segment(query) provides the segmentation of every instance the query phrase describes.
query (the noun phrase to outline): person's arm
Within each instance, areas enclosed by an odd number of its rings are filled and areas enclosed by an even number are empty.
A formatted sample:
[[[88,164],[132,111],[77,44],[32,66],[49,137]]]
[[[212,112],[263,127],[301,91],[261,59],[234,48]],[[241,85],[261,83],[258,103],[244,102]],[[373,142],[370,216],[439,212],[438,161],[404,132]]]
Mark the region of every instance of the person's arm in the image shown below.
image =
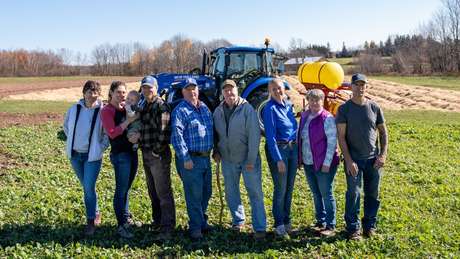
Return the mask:
[[[114,109],[110,109],[104,108],[101,112],[101,118],[103,127],[107,134],[111,139],[113,139],[123,134],[124,131],[128,126],[132,119],[128,118],[123,122],[117,126],[115,125],[115,121],[114,119],[115,115],[115,111]]]
[[[274,120],[272,111],[266,107],[263,111],[263,121],[265,132],[266,140],[269,151],[269,155],[271,155],[272,159],[277,162],[282,160],[281,154],[280,154],[276,141],[276,125],[275,120]]]
[[[185,120],[180,112],[177,107],[176,109],[172,114],[172,127],[171,142],[176,152],[176,155],[182,160],[186,162],[187,161],[191,161],[191,158],[188,152],[188,149],[185,141],[183,137],[185,126],[184,122]]]
[[[347,174],[349,174],[353,176],[356,176],[358,172],[358,169],[356,164],[353,160],[350,154],[347,142],[346,141],[346,130],[347,124],[345,123],[338,123],[337,126],[338,135],[339,143],[340,148],[344,157],[346,166]]]
[[[171,115],[170,110],[168,105],[163,103],[160,107],[160,122],[159,137],[159,141],[160,147],[161,147],[168,144],[170,140],[171,136]]]
[[[337,143],[337,128],[335,124],[334,118],[332,116],[328,117],[327,117],[324,123],[324,129],[327,140],[327,146],[325,158],[323,164],[324,170],[321,171],[325,172],[328,172],[331,165],[334,153],[336,149]]]
[[[382,123],[377,125],[377,127],[379,134],[380,152],[375,161],[374,166],[377,169],[383,167],[386,161],[387,152],[388,146],[388,136],[387,129],[385,123]]]
[[[71,111],[71,110],[73,107],[73,106],[66,112],[63,124],[63,128],[64,134],[68,137],[69,130],[68,126],[69,128],[69,119]]]
[[[246,131],[248,134],[248,144],[247,163],[248,169],[253,169],[256,162],[259,151],[260,141],[261,136],[259,122],[256,111],[252,107],[250,104],[246,104],[247,106],[246,127]],[[253,170],[248,170],[251,171]]]
[[[212,157],[216,163],[219,163],[221,159],[221,155],[218,147],[219,139],[219,135],[216,126],[217,117],[219,113],[219,108],[216,108],[213,115],[214,125],[213,129],[214,133],[214,137],[213,142],[214,143],[213,148]]]

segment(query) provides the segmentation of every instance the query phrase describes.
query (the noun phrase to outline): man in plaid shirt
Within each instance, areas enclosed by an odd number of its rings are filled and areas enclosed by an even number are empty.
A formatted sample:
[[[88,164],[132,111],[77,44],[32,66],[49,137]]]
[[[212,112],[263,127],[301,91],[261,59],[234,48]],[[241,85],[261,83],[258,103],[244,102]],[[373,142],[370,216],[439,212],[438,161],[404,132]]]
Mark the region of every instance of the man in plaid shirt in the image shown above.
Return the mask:
[[[174,110],[172,114],[172,132],[171,141],[176,153],[176,167],[182,180],[189,219],[189,230],[191,238],[196,240],[202,238],[202,232],[209,230],[206,212],[211,194],[212,190],[211,179],[211,175],[210,153],[213,146],[213,122],[212,115],[207,106],[198,99],[199,91],[196,80],[192,78],[188,78],[183,85],[182,92],[184,99]]]
[[[157,94],[158,85],[156,79],[151,76],[146,76],[141,83],[142,92],[145,98],[145,102],[141,111],[141,119],[142,125],[140,142],[142,152],[144,169],[146,176],[147,186],[152,208],[153,228],[161,232],[156,236],[156,240],[163,240],[170,239],[176,223],[175,214],[175,206],[171,184],[171,179],[170,175],[171,167],[171,151],[169,145],[171,131],[170,122],[170,108]]]

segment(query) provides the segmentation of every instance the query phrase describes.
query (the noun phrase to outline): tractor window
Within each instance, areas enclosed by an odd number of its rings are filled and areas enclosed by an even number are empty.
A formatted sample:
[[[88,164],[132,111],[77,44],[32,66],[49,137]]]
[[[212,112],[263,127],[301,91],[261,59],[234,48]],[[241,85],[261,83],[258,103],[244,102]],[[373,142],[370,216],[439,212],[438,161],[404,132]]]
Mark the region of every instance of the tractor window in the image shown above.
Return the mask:
[[[219,55],[218,54],[217,59],[215,62],[215,68],[213,72],[215,72],[212,74],[218,75],[220,74],[221,76],[224,72],[225,64],[225,59],[224,55]]]
[[[262,56],[258,53],[247,53],[241,52],[243,53],[230,53],[230,60],[229,65],[227,69],[227,77],[232,78],[239,78],[247,73],[247,72],[256,70],[263,72],[262,60]]]

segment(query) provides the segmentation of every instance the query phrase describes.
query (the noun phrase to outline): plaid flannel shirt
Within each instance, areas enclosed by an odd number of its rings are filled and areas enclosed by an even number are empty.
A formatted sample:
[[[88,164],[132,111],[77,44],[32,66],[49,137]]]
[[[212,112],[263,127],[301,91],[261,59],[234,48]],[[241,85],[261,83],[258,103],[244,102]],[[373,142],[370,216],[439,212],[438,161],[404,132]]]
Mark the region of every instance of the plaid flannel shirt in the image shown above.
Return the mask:
[[[189,151],[198,152],[209,152],[213,147],[213,120],[211,112],[205,104],[201,101],[199,108],[194,107],[188,102],[184,100],[172,111],[172,129],[171,142],[179,159],[183,161],[187,161],[191,159],[190,156]]]
[[[170,109],[168,105],[159,97],[155,97],[154,102],[146,102],[141,112],[141,120],[142,124],[141,133],[140,144],[143,149],[150,149],[157,153],[161,152],[170,142],[171,131],[170,118]]]

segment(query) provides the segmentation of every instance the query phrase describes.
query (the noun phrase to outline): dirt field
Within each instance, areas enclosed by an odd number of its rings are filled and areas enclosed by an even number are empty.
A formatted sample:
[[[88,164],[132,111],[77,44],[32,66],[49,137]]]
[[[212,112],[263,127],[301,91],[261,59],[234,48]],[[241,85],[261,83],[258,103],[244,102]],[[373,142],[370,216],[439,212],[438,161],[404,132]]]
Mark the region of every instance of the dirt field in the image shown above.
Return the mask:
[[[66,79],[62,80],[37,80],[37,82],[29,83],[31,82],[16,82],[0,83],[0,99],[12,95],[17,95],[37,92],[49,90],[63,89],[67,89],[71,88],[80,89],[80,93],[82,88],[82,87],[86,80],[86,79],[67,80]],[[106,85],[110,84],[114,80],[120,80],[126,82],[130,82],[139,81],[141,78],[133,77],[110,77],[105,78],[97,79],[102,85]]]
[[[412,86],[378,80],[369,80],[368,98],[374,100],[385,109],[392,110],[411,109],[434,110],[460,112],[460,91],[455,91],[419,86]],[[295,91],[290,91],[289,95],[295,103],[302,105],[302,98],[298,93],[305,93],[305,90],[302,84],[300,84],[296,77],[286,77],[291,85],[294,85]],[[348,77],[346,80],[350,80]]]
[[[368,92],[368,96],[379,103],[385,109],[397,110],[404,109],[414,109],[437,110],[460,112],[460,91],[454,91],[418,86],[410,86],[391,82],[376,80],[370,80]],[[44,100],[67,101],[75,101],[81,98],[81,86],[73,87],[67,81],[67,85],[62,82],[54,82],[50,83],[40,83],[37,85],[22,85],[19,87],[11,87],[7,90],[0,84],[0,95],[8,93],[3,99],[26,100]],[[293,100],[298,105],[302,105],[302,96],[298,93],[305,93],[305,89],[294,76],[286,77],[290,84],[294,86],[294,90],[288,93]],[[127,84],[129,90],[138,89],[138,82]],[[104,98],[108,91],[109,85],[102,85],[102,91]],[[78,85],[82,85],[81,81]]]

